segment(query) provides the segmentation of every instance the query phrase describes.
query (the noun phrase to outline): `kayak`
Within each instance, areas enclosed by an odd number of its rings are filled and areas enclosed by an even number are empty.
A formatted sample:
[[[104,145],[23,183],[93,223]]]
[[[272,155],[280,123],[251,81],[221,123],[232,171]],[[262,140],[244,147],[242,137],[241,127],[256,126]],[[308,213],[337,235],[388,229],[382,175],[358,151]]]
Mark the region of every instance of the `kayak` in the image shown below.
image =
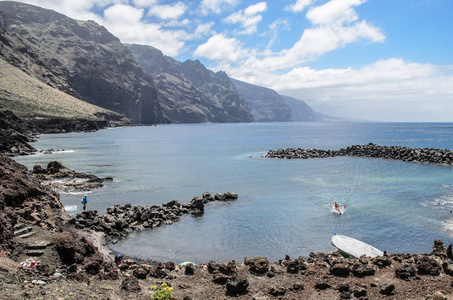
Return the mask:
[[[340,215],[344,213],[346,210],[346,206],[342,207],[339,207],[339,209],[335,209],[335,205],[333,204],[332,203],[332,208],[331,212],[338,214],[340,214]]]
[[[339,249],[341,253],[342,252],[348,255],[348,256],[352,256],[358,258],[363,255],[370,257],[383,256],[383,251],[380,250],[370,245],[356,239],[342,235],[336,234],[334,233],[331,240],[332,245]]]

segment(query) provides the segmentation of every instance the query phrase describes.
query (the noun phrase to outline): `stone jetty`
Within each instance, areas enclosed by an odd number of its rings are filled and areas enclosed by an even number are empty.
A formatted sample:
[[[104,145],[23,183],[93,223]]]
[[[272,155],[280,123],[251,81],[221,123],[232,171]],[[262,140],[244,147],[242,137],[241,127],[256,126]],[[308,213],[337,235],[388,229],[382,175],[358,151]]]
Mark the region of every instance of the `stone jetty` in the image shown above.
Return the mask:
[[[104,215],[98,215],[97,210],[92,210],[80,213],[70,220],[69,223],[74,225],[78,228],[86,228],[105,233],[108,239],[113,242],[125,237],[132,232],[145,229],[158,227],[165,224],[169,225],[180,219],[187,214],[203,214],[205,204],[215,201],[219,201],[223,202],[237,199],[239,194],[232,192],[218,193],[213,196],[208,191],[200,197],[194,197],[188,204],[182,204],[176,199],[161,205],[141,206],[133,206],[129,204],[122,206],[118,204],[108,208]]]
[[[342,156],[367,157],[389,159],[411,162],[452,165],[453,163],[453,151],[445,149],[425,148],[414,148],[399,146],[383,146],[370,143],[366,145],[356,145],[336,150],[305,149],[301,148],[290,148],[274,150],[270,150],[265,156],[266,158],[289,159],[299,159],[324,158]]]

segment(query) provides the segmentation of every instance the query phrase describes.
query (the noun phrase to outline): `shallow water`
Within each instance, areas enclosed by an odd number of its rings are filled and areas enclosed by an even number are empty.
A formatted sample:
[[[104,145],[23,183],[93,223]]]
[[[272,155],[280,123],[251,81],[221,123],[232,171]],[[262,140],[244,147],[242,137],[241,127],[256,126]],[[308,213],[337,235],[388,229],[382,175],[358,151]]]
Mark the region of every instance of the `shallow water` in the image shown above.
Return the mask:
[[[104,213],[106,208],[117,203],[139,205],[159,204],[175,199],[185,203],[207,191],[213,193],[231,191],[238,193],[240,199],[226,203],[211,203],[205,207],[205,215],[196,217],[187,216],[175,224],[137,233],[113,246],[115,250],[139,257],[163,261],[192,261],[196,262],[242,260],[244,256],[265,256],[272,260],[282,259],[287,253],[292,257],[308,255],[312,251],[331,251],[330,237],[334,232],[357,238],[389,252],[404,252],[419,253],[430,252],[433,239],[440,239],[451,244],[453,233],[453,167],[364,158],[341,157],[324,159],[296,160],[278,160],[261,158],[269,150],[290,147],[333,149],[372,142],[378,145],[440,148],[453,149],[453,124],[327,123],[244,123],[240,124],[210,124],[168,125],[111,129],[98,132],[54,135],[43,135],[34,146],[40,149],[65,149],[50,155],[40,155],[16,158],[30,168],[37,163],[44,165],[51,160],[58,160],[70,168],[102,177],[111,175],[115,181],[89,194],[88,208]],[[81,211],[80,195],[62,194],[61,199],[71,215]],[[330,212],[332,201],[348,206],[345,215],[337,215]]]

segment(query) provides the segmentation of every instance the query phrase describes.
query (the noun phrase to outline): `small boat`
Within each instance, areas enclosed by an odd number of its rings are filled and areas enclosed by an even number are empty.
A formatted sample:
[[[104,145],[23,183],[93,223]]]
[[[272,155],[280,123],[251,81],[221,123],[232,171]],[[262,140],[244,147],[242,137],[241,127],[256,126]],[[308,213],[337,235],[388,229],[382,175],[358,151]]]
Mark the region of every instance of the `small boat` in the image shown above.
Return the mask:
[[[384,252],[370,245],[356,239],[342,235],[334,233],[331,240],[332,245],[334,246],[346,255],[351,256],[358,258],[363,255],[370,257],[382,256]]]
[[[336,208],[335,205],[335,203],[332,203],[332,208],[331,212],[338,214],[340,214],[340,215],[344,213],[346,210],[346,204],[345,206]]]

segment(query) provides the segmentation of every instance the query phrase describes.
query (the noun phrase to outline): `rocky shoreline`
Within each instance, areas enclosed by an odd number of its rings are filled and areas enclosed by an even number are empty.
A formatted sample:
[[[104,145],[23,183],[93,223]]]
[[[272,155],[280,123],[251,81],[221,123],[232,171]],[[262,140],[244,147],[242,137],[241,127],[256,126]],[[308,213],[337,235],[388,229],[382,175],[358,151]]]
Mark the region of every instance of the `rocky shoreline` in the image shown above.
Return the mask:
[[[0,291],[3,297],[10,299],[71,299],[76,297],[82,299],[152,299],[157,289],[167,286],[172,288],[172,299],[307,299],[448,299],[453,297],[453,261],[452,246],[445,247],[442,241],[435,240],[432,253],[420,255],[414,254],[388,254],[373,258],[364,257],[343,259],[337,251],[326,253],[310,253],[308,258],[291,258],[287,256],[276,262],[271,262],[265,257],[244,258],[244,262],[214,262],[207,259],[206,263],[181,265],[174,262],[153,262],[123,263],[116,267],[105,243],[126,237],[131,232],[173,223],[188,213],[201,214],[204,210],[204,205],[214,201],[226,201],[238,199],[238,195],[230,192],[213,195],[205,192],[202,197],[194,197],[187,205],[175,200],[159,205],[148,206],[116,205],[107,209],[106,213],[100,216],[94,211],[83,212],[72,218],[65,212],[57,194],[42,184],[40,180],[24,167],[4,155],[0,155],[0,234]]]
[[[131,125],[130,121],[121,117],[111,116],[99,114],[104,120],[69,119],[59,118],[20,118],[10,111],[4,111],[0,110],[0,152],[9,156],[29,155],[38,151],[29,144],[35,142],[39,134],[67,133],[74,132],[91,132],[106,128],[110,128]]]
[[[306,149],[300,148],[290,148],[274,150],[269,150],[265,156],[266,158],[287,159],[301,159],[324,158],[343,156],[362,157],[379,158],[386,159],[399,160],[409,162],[452,165],[453,163],[453,151],[445,149],[423,148],[414,148],[399,146],[383,146],[370,143],[366,145],[355,145],[337,150]]]
[[[0,296],[6,299],[152,299],[158,290],[171,286],[172,299],[186,300],[205,299],[447,299],[453,299],[453,262],[452,245],[445,247],[442,241],[435,240],[431,254],[388,254],[373,258],[362,257],[345,259],[336,251],[328,253],[310,253],[309,257],[291,258],[287,256],[276,262],[271,262],[265,257],[244,258],[243,262],[215,262],[206,257],[206,263],[181,265],[174,262],[161,262],[141,261],[132,264],[124,263],[117,266],[113,263],[113,255],[108,248],[108,243],[116,241],[135,231],[172,224],[187,214],[200,214],[204,212],[204,205],[214,201],[238,200],[238,195],[231,192],[213,195],[206,193],[184,205],[176,200],[153,206],[113,205],[102,216],[95,211],[83,212],[72,218],[68,215],[59,199],[59,194],[48,183],[62,177],[71,178],[70,182],[79,177],[100,181],[90,175],[70,170],[57,162],[50,162],[46,168],[37,165],[32,171],[0,153]],[[413,157],[425,152],[434,157],[443,157],[436,163],[451,164],[449,152],[431,150],[421,151],[400,149],[371,145],[355,146],[342,152],[362,156],[392,158],[407,152],[403,157]],[[331,157],[332,151],[286,149],[276,151],[277,158],[296,158]],[[21,153],[20,148],[13,143],[4,146],[11,146],[9,153]],[[408,158],[407,161],[433,162],[426,158]]]
[[[79,229],[87,229],[96,231],[105,234],[108,242],[115,243],[121,238],[125,238],[128,234],[139,230],[156,228],[162,225],[170,225],[179,220],[186,214],[204,214],[204,205],[214,201],[219,201],[224,202],[238,199],[238,194],[232,192],[218,193],[213,196],[208,192],[205,192],[202,197],[194,197],[188,204],[182,204],[176,199],[161,205],[143,206],[133,206],[129,204],[122,206],[118,204],[108,208],[105,214],[99,216],[96,210],[87,211],[78,214],[68,222]]]

